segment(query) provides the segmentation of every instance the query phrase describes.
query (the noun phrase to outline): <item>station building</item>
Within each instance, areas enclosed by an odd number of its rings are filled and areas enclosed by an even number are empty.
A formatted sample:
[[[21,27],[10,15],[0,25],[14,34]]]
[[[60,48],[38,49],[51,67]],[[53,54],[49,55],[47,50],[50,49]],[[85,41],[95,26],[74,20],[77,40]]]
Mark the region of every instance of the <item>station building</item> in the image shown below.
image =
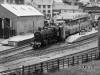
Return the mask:
[[[44,15],[38,10],[34,7],[29,5],[21,5],[7,4],[1,4],[0,7],[0,38],[9,38],[9,37],[21,34],[32,33],[38,29],[38,27],[43,27],[44,23]]]

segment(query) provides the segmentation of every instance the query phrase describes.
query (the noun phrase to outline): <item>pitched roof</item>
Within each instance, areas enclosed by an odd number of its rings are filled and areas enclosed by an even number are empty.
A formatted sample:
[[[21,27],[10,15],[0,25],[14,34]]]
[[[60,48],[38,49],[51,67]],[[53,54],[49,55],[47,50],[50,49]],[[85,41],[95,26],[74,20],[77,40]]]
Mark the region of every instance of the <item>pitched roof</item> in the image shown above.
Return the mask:
[[[34,16],[38,15],[43,16],[43,14],[34,7],[33,7],[29,5],[21,5],[7,4],[1,4],[2,7],[3,5],[3,7],[11,12],[17,16]]]
[[[33,2],[39,5],[53,5],[53,1],[55,0],[33,0]]]
[[[88,13],[78,12],[76,13],[67,13],[61,14],[57,16],[57,19],[69,19],[73,20],[78,19],[83,17],[88,16]]]
[[[54,2],[53,9],[78,9],[79,6],[74,6],[76,5],[71,6],[73,5],[68,5],[62,2]]]

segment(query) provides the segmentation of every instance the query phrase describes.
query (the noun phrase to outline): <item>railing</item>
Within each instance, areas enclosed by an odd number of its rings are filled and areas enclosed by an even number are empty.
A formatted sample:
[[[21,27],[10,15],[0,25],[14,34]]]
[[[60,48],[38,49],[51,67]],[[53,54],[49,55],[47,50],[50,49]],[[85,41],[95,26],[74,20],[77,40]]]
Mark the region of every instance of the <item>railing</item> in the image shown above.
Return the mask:
[[[37,64],[26,66],[22,66],[22,68],[20,68],[12,70],[11,70],[0,72],[4,75],[10,75],[8,74],[13,75],[31,75],[45,73],[54,71],[60,69],[65,68],[76,65],[88,62],[95,60],[96,60],[100,59],[100,52],[96,46],[95,48],[89,49],[89,50],[76,53],[72,54],[62,57],[47,61],[42,62]]]

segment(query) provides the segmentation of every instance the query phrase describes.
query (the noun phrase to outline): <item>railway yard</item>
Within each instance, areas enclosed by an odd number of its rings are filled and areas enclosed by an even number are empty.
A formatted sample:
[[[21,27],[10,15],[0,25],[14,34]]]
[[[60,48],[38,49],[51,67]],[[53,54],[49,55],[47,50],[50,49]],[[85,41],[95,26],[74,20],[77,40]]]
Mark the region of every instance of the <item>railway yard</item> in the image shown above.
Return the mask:
[[[1,59],[0,64],[2,69],[1,70],[1,71],[6,70],[10,70],[14,69],[19,68],[24,65],[25,66],[32,65],[43,62],[58,58],[66,56],[71,54],[78,53],[84,51],[84,53],[86,49],[86,52],[89,51],[88,49],[90,49],[90,53],[91,51],[91,49],[97,47],[98,41],[98,37],[94,37],[90,39],[88,39],[86,40],[81,42],[70,44],[68,45],[67,43],[63,44],[58,44],[52,47],[48,48],[47,48],[43,50],[36,51],[32,49],[33,48],[28,45],[25,46],[27,47],[19,48],[15,48],[17,49],[12,48],[7,51],[5,49],[4,53],[3,50],[0,54],[0,61]],[[21,51],[18,50],[21,49]]]
[[[0,75],[67,75],[65,74],[72,75],[86,75],[90,74],[91,75],[96,74],[99,75],[100,73],[95,71],[97,70],[99,71],[99,67],[97,67],[100,62],[100,44],[100,36],[99,34],[100,30],[99,24],[100,26],[100,14],[94,14],[92,11],[88,12],[83,12],[86,11],[82,8],[80,9],[84,10],[79,12],[79,8],[76,10],[72,10],[71,8],[70,12],[60,12],[56,14],[52,14],[50,18],[50,10],[48,10],[49,19],[46,19],[47,16],[43,14],[46,11],[41,12],[34,6],[30,3],[26,5],[2,4],[1,3],[0,10],[5,10],[0,13],[1,18],[0,19]],[[93,9],[100,10],[100,7],[90,7]],[[89,73],[93,71],[97,72],[91,73]],[[42,8],[45,8],[44,4]],[[48,8],[52,8],[49,5]],[[26,11],[25,12],[25,13],[22,12]],[[7,15],[4,14],[6,13]]]

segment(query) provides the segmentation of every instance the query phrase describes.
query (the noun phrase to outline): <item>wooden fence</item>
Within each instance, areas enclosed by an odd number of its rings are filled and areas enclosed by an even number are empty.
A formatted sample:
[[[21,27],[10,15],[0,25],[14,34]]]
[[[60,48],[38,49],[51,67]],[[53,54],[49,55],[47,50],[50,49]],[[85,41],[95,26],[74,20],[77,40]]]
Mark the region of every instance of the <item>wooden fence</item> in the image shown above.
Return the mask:
[[[32,75],[39,74],[43,73],[52,72],[59,69],[65,68],[76,65],[88,62],[95,60],[99,60],[100,58],[100,51],[97,50],[97,46],[96,48],[94,48],[90,50],[85,51],[73,54],[72,54],[62,57],[47,61],[42,62],[37,64],[26,66],[22,66],[22,68],[15,69],[10,71],[6,71],[2,72],[2,74],[5,73],[4,75]]]

